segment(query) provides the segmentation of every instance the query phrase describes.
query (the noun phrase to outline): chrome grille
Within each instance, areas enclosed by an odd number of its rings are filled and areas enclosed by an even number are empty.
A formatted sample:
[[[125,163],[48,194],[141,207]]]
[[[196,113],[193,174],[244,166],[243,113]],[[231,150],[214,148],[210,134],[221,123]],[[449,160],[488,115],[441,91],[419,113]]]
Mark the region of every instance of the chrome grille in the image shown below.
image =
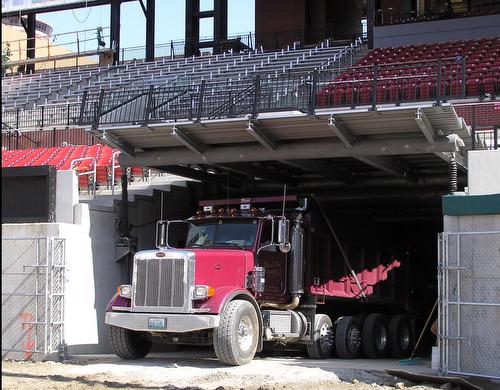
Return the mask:
[[[184,258],[174,257],[170,256],[159,258],[158,257],[150,258],[141,256],[135,259],[134,285],[133,306],[138,309],[146,309],[154,311],[157,309],[177,309],[177,311],[185,309],[188,301],[189,301],[188,294],[190,290],[188,280],[192,279],[188,277],[189,272],[188,268],[190,263]]]

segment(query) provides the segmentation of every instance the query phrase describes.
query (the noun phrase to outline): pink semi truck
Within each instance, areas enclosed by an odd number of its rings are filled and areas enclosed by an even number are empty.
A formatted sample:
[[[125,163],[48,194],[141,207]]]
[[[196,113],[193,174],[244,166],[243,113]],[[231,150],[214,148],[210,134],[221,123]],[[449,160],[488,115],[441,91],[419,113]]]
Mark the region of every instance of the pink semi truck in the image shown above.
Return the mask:
[[[133,260],[133,272],[130,285],[121,285],[108,305],[105,320],[109,328],[111,345],[118,356],[129,359],[145,357],[155,343],[213,345],[219,361],[231,365],[244,365],[266,346],[304,346],[310,358],[320,359],[330,357],[333,351],[341,358],[369,357],[374,358],[408,356],[413,344],[413,329],[404,305],[397,300],[398,291],[393,288],[378,289],[382,285],[395,283],[401,262],[392,255],[367,257],[347,253],[320,204],[310,199],[289,196],[200,202],[201,210],[185,221],[158,221],[157,226],[157,249],[137,252]]]

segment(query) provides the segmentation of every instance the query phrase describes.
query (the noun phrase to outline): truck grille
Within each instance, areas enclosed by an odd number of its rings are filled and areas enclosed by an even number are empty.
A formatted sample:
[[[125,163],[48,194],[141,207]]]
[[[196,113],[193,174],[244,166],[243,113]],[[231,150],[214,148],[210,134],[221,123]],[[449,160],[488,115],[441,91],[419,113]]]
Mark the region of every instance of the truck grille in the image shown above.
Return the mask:
[[[170,258],[153,258],[135,259],[135,289],[133,306],[139,309],[144,308],[152,309],[157,308],[167,309],[172,308],[183,309],[189,299],[186,295],[189,290],[187,283],[188,263],[185,258]]]

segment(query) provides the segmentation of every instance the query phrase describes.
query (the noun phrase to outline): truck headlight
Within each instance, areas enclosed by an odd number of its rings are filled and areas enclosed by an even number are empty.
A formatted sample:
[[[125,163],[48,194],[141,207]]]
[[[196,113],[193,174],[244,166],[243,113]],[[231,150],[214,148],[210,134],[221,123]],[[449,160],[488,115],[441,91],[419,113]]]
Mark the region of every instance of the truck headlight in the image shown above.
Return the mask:
[[[202,285],[197,285],[199,286],[195,286],[193,293],[193,300],[200,300],[209,298],[213,296],[214,296],[215,292],[214,288],[210,286]]]
[[[127,298],[131,298],[132,286],[130,285],[120,285],[117,289],[117,294],[122,297]]]

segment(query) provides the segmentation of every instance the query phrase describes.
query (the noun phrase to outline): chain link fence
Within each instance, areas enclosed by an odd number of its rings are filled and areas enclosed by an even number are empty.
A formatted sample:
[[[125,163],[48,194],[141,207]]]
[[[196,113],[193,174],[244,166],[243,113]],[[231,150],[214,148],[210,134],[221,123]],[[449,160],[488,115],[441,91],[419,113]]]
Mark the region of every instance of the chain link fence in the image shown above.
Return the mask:
[[[445,373],[479,376],[500,379],[500,362],[499,358],[500,341],[500,230],[489,232],[443,233],[439,238],[440,257],[439,262],[439,341],[441,357],[441,371]]]
[[[64,321],[65,243],[63,238],[2,238],[2,359],[27,360],[38,360],[49,354],[63,351],[64,341],[63,329]]]

